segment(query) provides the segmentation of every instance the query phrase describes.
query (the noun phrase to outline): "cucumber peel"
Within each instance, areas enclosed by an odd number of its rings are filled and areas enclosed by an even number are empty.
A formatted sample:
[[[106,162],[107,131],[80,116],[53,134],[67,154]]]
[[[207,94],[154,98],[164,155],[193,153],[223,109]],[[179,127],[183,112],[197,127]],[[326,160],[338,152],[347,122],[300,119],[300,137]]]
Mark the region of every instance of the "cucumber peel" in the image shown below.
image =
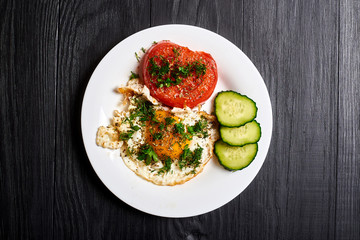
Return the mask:
[[[247,123],[239,127],[235,127],[231,128],[223,126],[220,126],[220,135],[223,141],[228,144],[234,146],[242,146],[250,143],[254,143],[258,142],[261,136],[261,128],[259,123],[255,120],[252,121]]]
[[[248,122],[252,121],[256,117],[257,113],[257,107],[255,102],[251,99],[246,96],[233,91],[224,91],[219,93],[218,93],[215,99],[215,114],[220,124],[224,126],[231,127],[238,127]]]
[[[258,144],[256,143],[248,144],[240,147],[238,146],[233,146],[229,145],[221,140],[218,140],[215,144],[214,151],[218,159],[220,164],[225,168],[233,171],[240,170],[247,167],[254,159],[258,151]]]

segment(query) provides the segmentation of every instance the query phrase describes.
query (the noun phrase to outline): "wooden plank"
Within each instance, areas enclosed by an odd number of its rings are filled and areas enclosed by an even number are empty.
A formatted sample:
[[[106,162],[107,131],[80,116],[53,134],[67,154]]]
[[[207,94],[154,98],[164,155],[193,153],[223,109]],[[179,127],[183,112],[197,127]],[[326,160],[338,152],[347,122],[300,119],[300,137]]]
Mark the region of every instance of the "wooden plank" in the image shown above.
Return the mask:
[[[151,1],[151,26],[166,24],[185,24],[194,25],[211,30],[227,38],[235,44],[239,44],[242,38],[242,26],[243,18],[242,20],[243,1],[231,0],[223,1],[219,0],[211,1],[172,1],[161,0],[159,1]]]
[[[0,219],[0,239],[52,239],[53,201],[53,176],[55,144],[55,102],[57,42],[58,10],[57,1],[38,3],[32,3],[24,1],[1,1],[0,6],[0,130],[0,204],[1,208]]]
[[[340,35],[339,58],[339,113],[338,115],[339,121],[338,153],[337,190],[336,227],[336,239],[360,239],[360,161],[360,150],[359,146],[360,142],[360,65],[360,1],[340,1]]]
[[[94,172],[86,155],[81,138],[80,121],[80,115],[82,99],[86,86],[95,67],[106,53],[119,42],[130,35],[149,26],[150,12],[149,1],[88,1],[84,2],[67,0],[60,3],[59,42],[59,65],[57,91],[57,122],[55,182],[54,233],[55,239],[136,239],[143,234],[142,215],[137,211],[123,203],[104,186]]]
[[[268,87],[273,105],[274,127],[272,142],[267,159],[261,171],[254,182],[240,197],[240,218],[241,238],[248,239],[334,239],[335,229],[336,179],[337,142],[338,70],[338,3],[334,1],[317,1],[246,1],[244,8],[244,39],[243,50],[257,66]]]

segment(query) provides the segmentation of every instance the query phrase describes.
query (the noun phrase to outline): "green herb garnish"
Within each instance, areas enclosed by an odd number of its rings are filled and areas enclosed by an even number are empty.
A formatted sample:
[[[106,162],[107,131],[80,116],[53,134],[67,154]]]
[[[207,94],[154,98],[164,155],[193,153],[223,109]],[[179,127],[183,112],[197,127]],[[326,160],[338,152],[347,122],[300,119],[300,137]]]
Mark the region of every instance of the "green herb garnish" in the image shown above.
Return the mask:
[[[156,85],[159,88],[174,86],[181,84],[183,79],[187,78],[190,76],[194,76],[198,77],[202,76],[206,73],[207,67],[206,69],[206,64],[200,61],[195,61],[191,63],[184,63],[180,64],[177,57],[181,54],[177,48],[173,48],[172,51],[174,52],[175,58],[169,58],[167,59],[162,56],[155,56],[149,59],[149,63],[148,70],[151,76],[152,80]]]
[[[131,71],[131,76],[130,74],[129,80],[135,79],[140,77],[139,76],[139,75]]]
[[[158,162],[159,160],[158,156],[157,155],[151,146],[147,144],[141,146],[138,154],[138,160],[145,161],[145,164],[148,165],[152,162]]]
[[[132,156],[134,154],[134,150],[132,150],[129,146],[126,150],[127,155]]]
[[[163,134],[161,133],[155,133],[154,135],[153,133],[153,137],[155,140],[159,140],[163,138]]]
[[[165,128],[164,122],[163,124],[162,122],[159,126],[159,129],[162,130]]]
[[[136,131],[137,131],[141,128],[140,127],[136,125],[132,125],[131,128]]]
[[[171,117],[166,117],[165,120],[166,126],[171,125],[175,122],[175,119]]]
[[[197,136],[201,137],[202,136],[204,138],[208,137],[208,132],[206,130],[207,124],[208,124],[206,119],[202,119],[195,124],[196,125],[191,126],[187,126],[187,132],[193,136]]]
[[[189,140],[193,139],[192,138],[191,134],[190,134],[186,132],[185,131],[185,125],[181,123],[175,123],[174,128],[174,132],[179,134],[183,137],[184,137]]]
[[[167,157],[163,164],[165,165],[160,169],[159,168],[158,174],[160,174],[170,171],[171,167],[172,161],[170,157]]]
[[[143,122],[147,121],[148,120],[153,119],[155,115],[155,111],[151,102],[144,99],[134,99],[135,103],[135,104],[137,107],[136,109],[132,110],[130,115],[129,120],[130,122],[136,118],[137,117],[139,117],[140,121]]]
[[[193,67],[197,76],[204,75],[206,72],[206,65],[203,63],[199,63],[201,62],[198,61],[194,62],[194,63]]]
[[[185,133],[185,128],[184,124],[180,123],[175,123],[174,128],[175,133],[179,133],[180,135],[184,135]]]
[[[138,54],[135,52],[135,56],[138,62],[140,62],[140,58]]]
[[[170,63],[166,60],[164,58],[160,58],[162,59],[162,65],[158,65],[154,59],[157,57],[152,57],[154,58],[150,58],[149,63],[150,61],[149,71],[151,75],[152,76],[156,76],[159,78],[163,77],[163,76],[169,72],[169,67]]]
[[[179,161],[179,165],[180,169],[183,169],[185,167],[191,167],[195,169],[195,168],[199,166],[203,150],[203,148],[199,146],[193,151],[190,150],[188,146],[189,145],[186,145],[180,157]]]
[[[125,141],[123,140],[129,140],[135,132],[135,130],[128,130],[127,132],[123,132],[119,134],[119,140]]]
[[[173,48],[173,51],[175,55],[175,57],[178,57],[180,54],[181,53],[177,50],[179,49]]]
[[[130,123],[131,127],[131,129],[126,132],[119,132],[119,140],[126,141],[124,140],[129,140],[133,135],[136,131],[140,130],[140,127],[136,125],[133,125],[131,121]],[[127,117],[126,121],[129,121]]]

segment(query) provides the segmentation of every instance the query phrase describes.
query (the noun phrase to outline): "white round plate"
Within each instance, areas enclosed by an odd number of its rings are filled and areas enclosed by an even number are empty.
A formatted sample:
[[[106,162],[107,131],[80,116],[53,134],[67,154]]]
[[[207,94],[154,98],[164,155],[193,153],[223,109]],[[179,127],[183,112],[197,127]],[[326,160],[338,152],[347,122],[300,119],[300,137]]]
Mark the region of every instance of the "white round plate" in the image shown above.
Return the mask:
[[[150,214],[166,217],[189,217],[209,212],[218,208],[229,202],[243,191],[251,182],[259,171],[266,157],[270,143],[272,130],[272,110],[268,91],[260,74],[244,53],[228,40],[215,33],[198,27],[185,25],[164,25],[143,30],[128,37],[115,46],[101,61],[92,75],[87,87],[83,100],[81,120],[82,134],[84,143],[88,157],[96,173],[109,190],[124,202],[137,209]],[[219,76],[218,83],[213,95],[202,108],[210,112],[214,97],[219,91],[232,89],[251,98],[257,103],[258,111],[256,120],[262,125],[262,135],[258,145],[259,150],[255,159],[248,167],[240,171],[233,172],[225,170],[218,162],[215,157],[206,165],[202,173],[184,184],[175,186],[158,186],[139,177],[126,167],[122,160],[118,151],[113,151],[97,146],[95,140],[98,126],[108,126],[115,110],[120,108],[121,95],[114,90],[122,84],[126,84],[130,75],[130,71],[136,71],[138,63],[135,57],[135,52],[141,53],[141,47],[148,48],[154,41],[169,40],[179,45],[186,46],[195,51],[203,51],[211,54],[217,63]]]

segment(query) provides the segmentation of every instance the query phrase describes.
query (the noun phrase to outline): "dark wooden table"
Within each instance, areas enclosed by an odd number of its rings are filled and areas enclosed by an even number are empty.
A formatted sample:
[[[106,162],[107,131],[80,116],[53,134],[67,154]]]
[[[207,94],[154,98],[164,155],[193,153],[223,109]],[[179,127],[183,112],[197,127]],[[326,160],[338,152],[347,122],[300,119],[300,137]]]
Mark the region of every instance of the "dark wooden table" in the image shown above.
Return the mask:
[[[1,0],[0,5],[0,112],[0,239],[360,239],[360,123],[360,0],[304,0],[206,1],[152,0],[144,1],[94,0],[81,2],[73,0],[41,1]],[[133,33],[149,27],[169,23],[181,23],[199,26],[216,32],[236,44],[254,63],[262,75],[270,93],[273,109],[274,126],[272,141],[266,161],[256,178],[244,192],[226,205],[210,213],[191,218],[169,219],[149,215],[136,210],[122,202],[105,187],[94,172],[85,153],[80,130],[80,114],[82,98],[91,74],[104,55],[116,44]]]

